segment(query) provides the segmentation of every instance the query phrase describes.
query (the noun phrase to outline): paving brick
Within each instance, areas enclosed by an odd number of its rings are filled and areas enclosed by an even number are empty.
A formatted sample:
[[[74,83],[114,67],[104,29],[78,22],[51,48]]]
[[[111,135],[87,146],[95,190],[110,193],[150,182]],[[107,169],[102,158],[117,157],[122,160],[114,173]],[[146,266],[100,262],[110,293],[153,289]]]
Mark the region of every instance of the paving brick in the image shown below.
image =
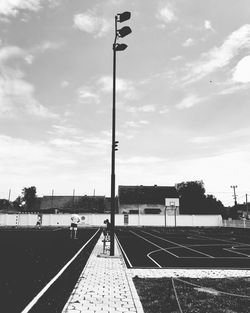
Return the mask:
[[[78,281],[69,299],[62,312],[63,313],[80,313],[78,312],[90,313],[94,312],[99,313],[103,312],[108,313],[119,313],[134,312],[143,313],[142,307],[132,281],[132,277],[133,273],[127,271],[120,252],[115,245],[116,258],[102,257],[98,257],[102,252],[102,241],[99,239],[83,271],[80,276]],[[137,302],[133,301],[133,297],[136,297]],[[133,288],[131,294],[131,283]],[[137,303],[138,308],[133,304]]]

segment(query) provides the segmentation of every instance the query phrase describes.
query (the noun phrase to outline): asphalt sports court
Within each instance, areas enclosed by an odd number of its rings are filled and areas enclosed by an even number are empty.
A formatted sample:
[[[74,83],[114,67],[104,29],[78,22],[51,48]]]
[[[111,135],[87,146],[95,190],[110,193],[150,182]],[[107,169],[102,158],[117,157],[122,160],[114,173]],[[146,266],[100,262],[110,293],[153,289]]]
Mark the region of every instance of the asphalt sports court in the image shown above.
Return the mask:
[[[97,228],[78,228],[78,240],[70,239],[69,228],[56,227],[52,228],[41,227],[41,229],[35,228],[0,228],[0,248],[1,252],[0,265],[0,292],[1,298],[0,311],[6,313],[37,312],[41,313],[50,312],[57,313],[61,312],[71,293],[100,235],[100,230]]]
[[[126,228],[119,228],[116,232],[118,242],[128,268],[172,268],[203,269],[207,268],[216,269],[250,269],[250,230],[246,229],[214,228],[205,229],[193,228]]]

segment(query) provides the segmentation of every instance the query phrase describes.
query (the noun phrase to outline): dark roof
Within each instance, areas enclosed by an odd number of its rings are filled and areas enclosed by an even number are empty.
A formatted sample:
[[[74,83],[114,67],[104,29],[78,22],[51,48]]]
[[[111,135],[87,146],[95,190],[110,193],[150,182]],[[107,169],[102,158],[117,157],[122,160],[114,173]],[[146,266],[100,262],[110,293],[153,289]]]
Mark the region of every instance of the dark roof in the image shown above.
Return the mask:
[[[137,204],[165,204],[165,198],[179,198],[178,195],[176,188],[173,186],[156,186],[158,185],[150,186],[146,186],[140,185],[142,186],[119,186],[118,189],[119,200],[120,204]]]
[[[104,206],[105,196],[90,196],[84,195],[86,196],[73,196],[44,196],[41,200],[41,205],[40,209],[43,210],[52,209],[50,208],[57,209],[70,209],[68,208],[75,209],[81,209],[79,208],[92,209],[93,207],[97,207],[104,211]]]

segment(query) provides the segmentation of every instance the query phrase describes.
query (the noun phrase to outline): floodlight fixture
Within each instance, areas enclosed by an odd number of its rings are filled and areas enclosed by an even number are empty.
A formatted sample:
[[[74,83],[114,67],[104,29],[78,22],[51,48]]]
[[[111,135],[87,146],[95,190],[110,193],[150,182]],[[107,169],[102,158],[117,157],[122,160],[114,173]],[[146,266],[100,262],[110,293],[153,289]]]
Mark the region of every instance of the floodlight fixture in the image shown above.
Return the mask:
[[[120,23],[130,19],[131,17],[131,12],[125,11],[125,12],[118,14],[117,15],[117,21],[120,22]]]
[[[131,28],[129,26],[125,26],[121,28],[122,29],[117,30],[117,35],[121,38],[122,38],[128,35],[132,32]]]
[[[128,46],[125,44],[115,44],[114,47],[115,51],[124,51]]]

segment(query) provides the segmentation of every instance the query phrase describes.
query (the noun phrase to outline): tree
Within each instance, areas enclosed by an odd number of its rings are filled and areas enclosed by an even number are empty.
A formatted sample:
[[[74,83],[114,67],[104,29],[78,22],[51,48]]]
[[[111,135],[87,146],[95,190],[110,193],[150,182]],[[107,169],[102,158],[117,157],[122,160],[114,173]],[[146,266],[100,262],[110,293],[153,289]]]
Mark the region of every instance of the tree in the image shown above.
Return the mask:
[[[207,195],[205,199],[204,206],[203,208],[204,214],[220,214],[223,216],[225,215],[224,208],[224,206],[221,201],[216,199],[213,195]]]
[[[36,206],[37,197],[36,194],[36,187],[32,186],[31,187],[25,188],[23,188],[22,193],[22,197],[21,199],[24,203],[24,207],[25,211],[33,211]]]
[[[4,199],[0,199],[0,210],[7,210],[11,208],[11,204],[8,200]]]
[[[204,201],[205,197],[205,190],[203,181],[191,181],[187,182],[183,182],[176,185],[176,188],[180,198],[180,210],[181,214],[195,214],[198,212],[202,205]]]
[[[224,207],[221,201],[217,200],[213,195],[205,195],[205,190],[203,181],[190,181],[188,182],[183,182],[176,185],[176,188],[180,198],[180,213],[183,214],[223,214]]]
[[[18,196],[13,202],[13,209],[17,211],[20,211],[22,208],[22,200],[20,196]]]

